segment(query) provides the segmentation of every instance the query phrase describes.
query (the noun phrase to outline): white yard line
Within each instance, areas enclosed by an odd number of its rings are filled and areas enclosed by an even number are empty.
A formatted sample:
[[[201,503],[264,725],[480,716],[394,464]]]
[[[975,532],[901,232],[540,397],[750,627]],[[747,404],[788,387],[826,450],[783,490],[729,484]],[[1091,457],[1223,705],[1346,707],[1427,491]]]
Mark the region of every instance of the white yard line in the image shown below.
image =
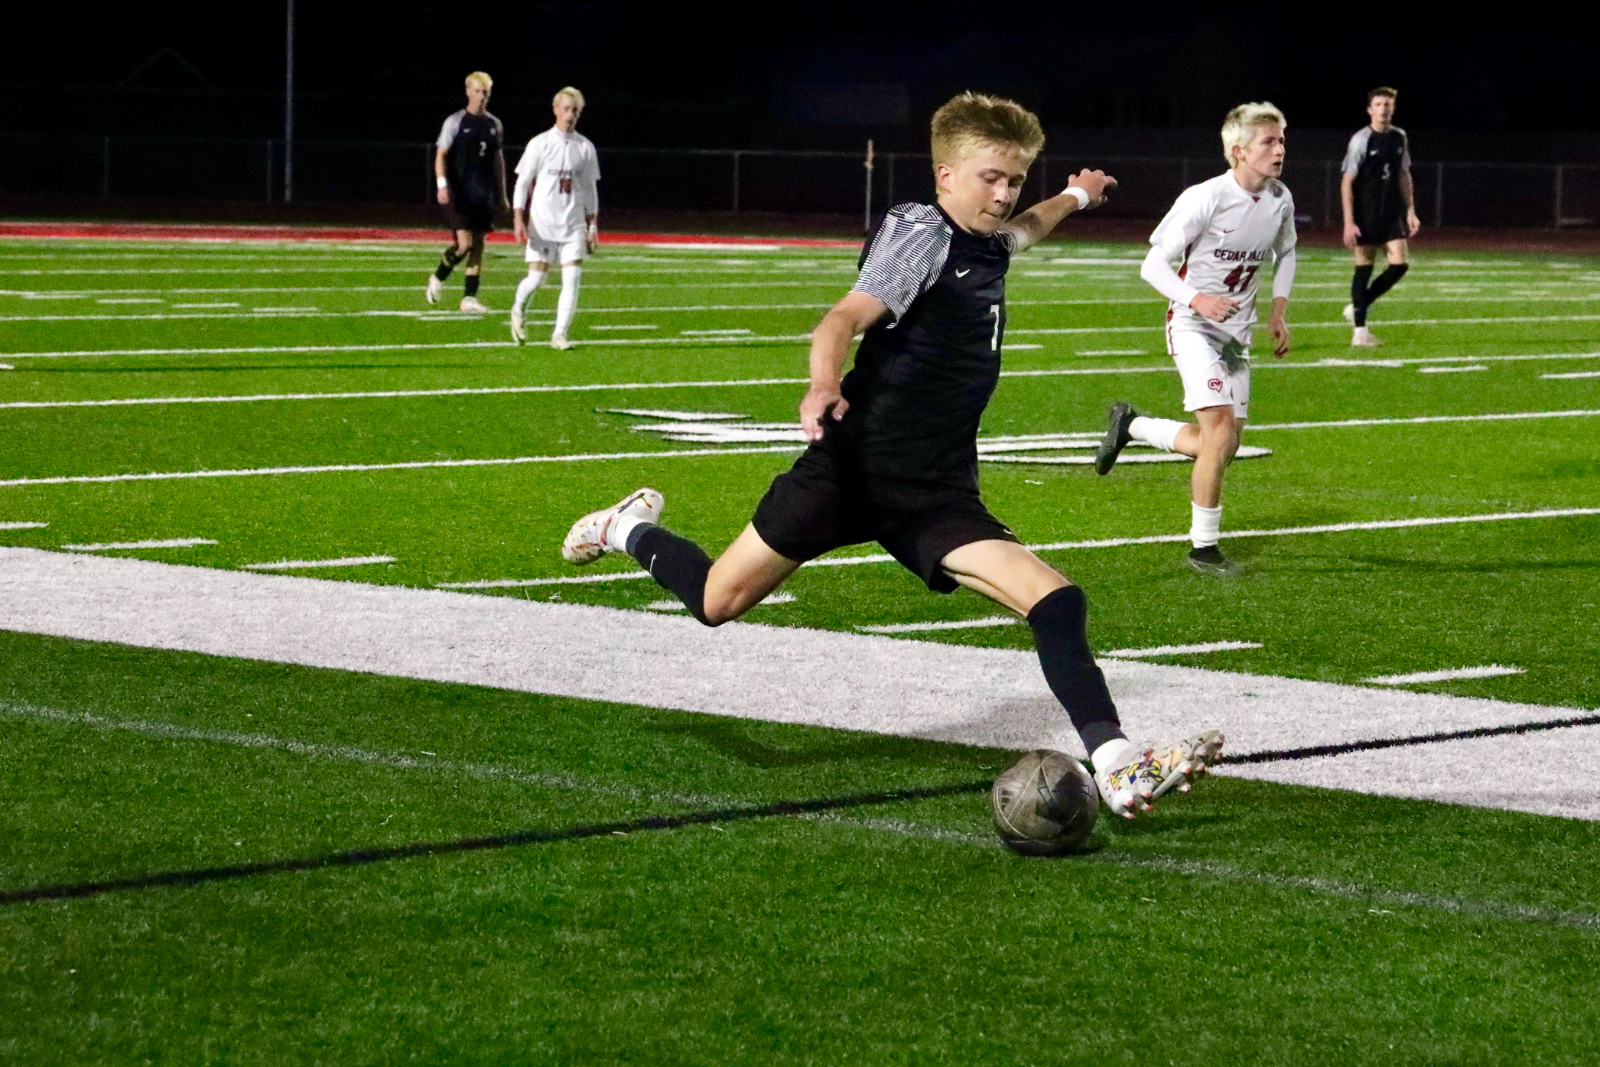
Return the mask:
[[[259,571],[269,571],[349,567],[397,562],[396,557],[384,555],[371,555],[373,556],[347,557],[313,560],[287,560],[246,564],[243,569]]]
[[[18,522],[0,522],[0,530],[13,530],[40,529],[48,527],[49,523],[45,522],[36,522],[20,521]]]
[[[1017,616],[991,616],[975,619],[875,625],[858,625],[854,628],[860,632],[884,635],[972,629],[1014,625],[1023,621]]]
[[[1485,666],[1381,676],[1364,679],[1366,683],[1389,686],[1398,686],[1460,680],[1476,679],[1523,674],[1525,669],[1495,664]]]
[[[1258,642],[1234,641],[1214,642],[1183,645],[1169,645],[1129,649],[1120,649],[1098,652],[1096,656],[1133,659],[1209,653],[1227,651],[1256,649],[1264,646]]]
[[[1418,368],[1419,373],[1429,374],[1454,373],[1484,371],[1489,370],[1488,366],[1481,364],[1469,364],[1467,365],[1437,365],[1423,366]]]
[[[94,552],[114,550],[123,550],[183,548],[217,544],[217,540],[202,538],[176,538],[102,543],[63,544],[59,547],[65,550],[80,552]]]
[[[713,630],[682,616],[152,563],[148,561],[0,548],[0,628],[19,632],[787,723],[805,724],[1017,750],[1043,746],[1081,754],[1077,738],[1044,680],[1034,652],[734,622]],[[1109,659],[1102,665],[1125,727],[1137,738],[1160,738],[1216,726],[1228,735],[1230,752],[1274,751],[1382,738],[1550,721],[1569,709]],[[1275,763],[1222,765],[1219,772],[1600,820],[1600,797],[1583,776],[1548,774],[1553,751],[1581,766],[1600,758],[1600,729],[1571,729],[1544,738],[1496,739],[1488,746],[1432,749],[1426,761],[1413,749],[1400,751],[1402,772],[1372,773],[1372,753]]]
[[[1539,378],[1556,380],[1565,379],[1577,379],[1600,378],[1600,371],[1586,371],[1584,372],[1551,373],[1541,374]]]

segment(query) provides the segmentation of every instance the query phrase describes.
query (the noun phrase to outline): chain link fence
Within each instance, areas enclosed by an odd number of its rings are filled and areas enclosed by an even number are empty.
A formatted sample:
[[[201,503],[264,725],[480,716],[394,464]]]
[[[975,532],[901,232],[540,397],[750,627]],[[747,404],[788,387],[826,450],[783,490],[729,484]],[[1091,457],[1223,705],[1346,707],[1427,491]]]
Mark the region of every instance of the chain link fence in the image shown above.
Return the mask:
[[[878,153],[868,169],[864,152],[601,148],[603,204],[628,209],[858,215],[865,220],[895,203],[933,197],[931,162],[926,154]],[[12,134],[6,137],[10,150],[0,157],[0,193],[81,197],[277,202],[283,200],[283,144],[274,140]],[[1593,225],[1600,221],[1600,164],[1530,164],[1437,162],[1413,165],[1418,215],[1430,226],[1529,228]],[[295,142],[293,196],[296,203],[434,203],[432,143],[308,141]],[[1104,158],[1088,160],[1046,155],[1033,167],[1021,198],[1024,207],[1059,189],[1086,162],[1118,177],[1119,186],[1101,213],[1113,218],[1158,219],[1183,188],[1221,172],[1220,158]],[[1338,161],[1291,160],[1284,170],[1302,225],[1334,228],[1341,224]]]

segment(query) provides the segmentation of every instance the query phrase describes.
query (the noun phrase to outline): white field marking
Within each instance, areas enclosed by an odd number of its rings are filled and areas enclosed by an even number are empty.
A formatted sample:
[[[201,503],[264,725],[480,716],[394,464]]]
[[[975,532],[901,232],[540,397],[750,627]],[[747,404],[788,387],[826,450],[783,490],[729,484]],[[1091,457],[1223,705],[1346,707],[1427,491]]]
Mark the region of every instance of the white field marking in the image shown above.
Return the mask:
[[[748,415],[733,413],[707,412],[694,412],[648,409],[596,409],[602,413],[619,414],[687,422],[732,420],[747,419]]]
[[[116,718],[8,701],[0,701],[0,715],[47,722],[88,726],[97,730],[165,739],[203,742],[252,749],[277,751],[315,759],[376,765],[398,770],[417,770],[479,779],[507,781],[550,788],[699,805],[721,798],[635,790],[622,786],[501,766],[441,758],[430,753],[410,754],[298,740],[251,733],[194,728],[166,722]]]
[[[1582,322],[1600,321],[1600,314],[1577,315],[1429,318],[1383,320],[1375,324],[1385,328],[1401,326],[1528,324]],[[1050,335],[1074,335],[1112,333],[1154,332],[1165,328],[1161,326],[1102,326],[1098,327],[1034,328],[1009,328],[1007,334]],[[1296,329],[1328,328],[1349,329],[1349,325],[1344,322],[1297,321],[1291,324]]]
[[[198,348],[72,350],[33,352],[0,352],[5,358],[66,358],[112,356],[291,354],[316,354],[346,352],[401,352],[449,349],[469,350],[495,348],[519,348],[515,341],[410,342],[404,343],[337,345],[257,346]],[[643,339],[585,338],[581,343],[587,346],[649,345],[662,346],[788,342],[809,342],[810,334],[717,338],[690,338],[666,337]],[[737,381],[726,384],[744,384]]]
[[[320,311],[319,307],[309,306],[261,306],[251,309],[256,312],[291,313],[311,313]]]
[[[1294,536],[1431,526],[1549,518],[1585,517],[1600,514],[1600,507],[1529,512],[1372,521],[1260,530],[1225,530],[1225,539],[1283,536]],[[640,570],[597,574],[521,579],[498,579],[436,584],[438,588],[472,590],[574,584],[589,584],[650,578],[648,572]],[[1156,544],[1186,543],[1190,541],[1190,533],[1066,542],[1055,542],[1025,545],[1029,550],[1037,552],[1108,548]],[[894,562],[894,556],[884,553],[820,557],[804,563],[801,567],[838,567]]]
[[[157,298],[122,297],[120,298],[97,298],[95,302],[99,304],[113,305],[130,304],[163,304],[165,300]]]
[[[656,600],[645,605],[645,610],[662,612],[685,611],[687,610],[686,606],[681,601],[673,600]]]
[[[676,252],[695,251],[738,252],[742,253],[757,252],[781,252],[785,246],[774,244],[709,243],[684,243],[662,242],[653,243],[645,242],[642,247]]]
[[[183,548],[217,544],[217,540],[202,538],[176,538],[104,543],[63,544],[59,547],[65,550],[80,552],[93,552],[115,550],[158,549],[163,548]]]
[[[895,634],[987,628],[1017,624],[1023,620],[1015,616],[992,616],[976,619],[876,625],[856,625],[855,629],[862,632],[877,634]]]
[[[1143,349],[1091,349],[1076,351],[1076,355],[1085,357],[1106,356],[1149,355],[1150,351]]]
[[[1488,371],[1488,366],[1481,364],[1469,364],[1467,365],[1435,365],[1423,366],[1418,368],[1419,373],[1431,374]]]
[[[752,335],[754,331],[747,328],[732,328],[730,329],[704,329],[679,331],[681,336],[703,337]]]
[[[1040,350],[1046,347],[1040,344],[1020,343],[1008,344],[1005,347],[1007,351]]]
[[[1120,649],[1098,652],[1096,656],[1135,659],[1142,658],[1211,653],[1215,652],[1256,649],[1264,646],[1258,642],[1234,641],[1215,642],[1183,645],[1169,645],[1144,648]]]
[[[11,530],[40,529],[48,527],[50,523],[44,522],[32,522],[22,521],[20,522],[0,522],[0,530]]]
[[[797,598],[794,593],[784,592],[776,592],[769,595],[761,601],[757,606],[763,606],[778,605],[795,602]]]
[[[1522,668],[1493,664],[1484,666],[1372,677],[1363,680],[1370,684],[1394,686],[1486,678],[1527,673]]]
[[[1577,379],[1600,378],[1600,371],[1587,371],[1585,372],[1549,373],[1539,375],[1543,379]]]
[[[356,557],[346,557],[316,560],[287,560],[246,564],[243,569],[261,571],[330,568],[348,567],[398,562],[396,557],[381,555]]]
[[[542,463],[582,462],[614,460],[721,456],[746,454],[801,451],[800,445],[765,447],[729,448],[512,457],[504,458],[393,462],[389,463],[286,466],[262,468],[186,471],[107,475],[65,476],[0,480],[0,486],[79,484],[219,478],[446,468],[509,466]]]
[[[1081,755],[1081,745],[1043,677],[1034,652],[735,622],[712,630],[685,616],[154,563],[142,560],[0,547],[0,629],[79,639],[780,722],[797,723],[1016,750],[1045,747]],[[1101,664],[1126,729],[1139,738],[1186,734],[1201,725],[1225,731],[1231,752],[1249,752],[1547,721],[1571,709],[1109,659]],[[1359,758],[1341,757],[1277,764],[1220,766],[1219,773],[1408,795],[1600,820],[1600,795],[1584,776],[1554,775],[1499,737],[1491,746],[1466,763],[1452,747],[1400,752],[1410,772],[1384,775],[1378,789]],[[1564,765],[1588,766],[1600,757],[1600,729],[1560,731]]]
[[[1562,411],[1540,412],[1518,412],[1447,416],[1422,416],[1398,418],[1358,419],[1295,422],[1271,424],[1266,423],[1250,426],[1252,431],[1336,428],[1399,425],[1420,425],[1437,423],[1515,421],[1533,419],[1591,417],[1600,415],[1600,409],[1574,409]]]
[[[640,324],[606,324],[589,326],[588,329],[599,331],[645,331],[658,329],[658,325]]]
[[[242,305],[237,302],[211,302],[207,303],[175,303],[170,305],[173,309],[182,310],[237,308]]]
[[[1095,460],[1095,456],[1045,456],[1029,454],[988,455],[980,445],[979,452],[980,461],[990,463],[1063,465],[1091,465]],[[1192,462],[1191,457],[1177,453],[1159,453],[1124,453],[1118,460],[1118,464],[1140,464]],[[1251,445],[1240,445],[1233,459],[1240,460],[1265,457],[1272,454],[1272,449]],[[1061,447],[1090,447],[1074,445]]]
[[[13,370],[15,369],[14,365],[10,364],[0,363],[0,370]]]

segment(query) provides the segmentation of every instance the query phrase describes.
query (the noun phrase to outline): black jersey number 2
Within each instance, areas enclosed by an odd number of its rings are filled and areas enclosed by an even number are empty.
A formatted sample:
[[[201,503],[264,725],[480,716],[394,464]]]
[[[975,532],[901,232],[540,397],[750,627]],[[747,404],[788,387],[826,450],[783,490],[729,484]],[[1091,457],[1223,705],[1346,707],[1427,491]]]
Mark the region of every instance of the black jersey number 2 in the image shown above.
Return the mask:
[[[1224,280],[1229,293],[1243,290],[1248,288],[1254,276],[1259,269],[1259,265],[1252,265],[1247,267],[1241,264],[1228,274]]]

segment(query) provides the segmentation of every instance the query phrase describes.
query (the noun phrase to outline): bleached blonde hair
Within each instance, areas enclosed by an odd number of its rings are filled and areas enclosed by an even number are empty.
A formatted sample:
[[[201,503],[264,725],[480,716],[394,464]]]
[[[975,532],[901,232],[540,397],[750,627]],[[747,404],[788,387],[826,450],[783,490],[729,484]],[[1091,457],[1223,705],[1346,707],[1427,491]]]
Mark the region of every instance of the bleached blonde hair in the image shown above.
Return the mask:
[[[1287,121],[1281,110],[1268,101],[1241,104],[1231,110],[1226,117],[1221,133],[1225,159],[1231,167],[1238,165],[1232,151],[1236,147],[1243,148],[1249,144],[1257,128],[1267,125],[1276,125],[1287,128]]]
[[[559,104],[560,99],[565,96],[572,100],[574,106],[581,110],[586,106],[585,98],[582,92],[575,87],[567,86],[559,90],[552,99],[552,106]]]
[[[493,84],[493,79],[489,74],[482,71],[475,71],[466,75],[465,85],[469,88],[476,84],[486,90],[492,90]]]
[[[1045,137],[1037,116],[1012,100],[967,91],[955,96],[934,113],[931,125],[931,149],[934,164],[952,164],[980,146],[1015,146],[1023,152],[1029,164],[1038,156],[1045,143]]]

